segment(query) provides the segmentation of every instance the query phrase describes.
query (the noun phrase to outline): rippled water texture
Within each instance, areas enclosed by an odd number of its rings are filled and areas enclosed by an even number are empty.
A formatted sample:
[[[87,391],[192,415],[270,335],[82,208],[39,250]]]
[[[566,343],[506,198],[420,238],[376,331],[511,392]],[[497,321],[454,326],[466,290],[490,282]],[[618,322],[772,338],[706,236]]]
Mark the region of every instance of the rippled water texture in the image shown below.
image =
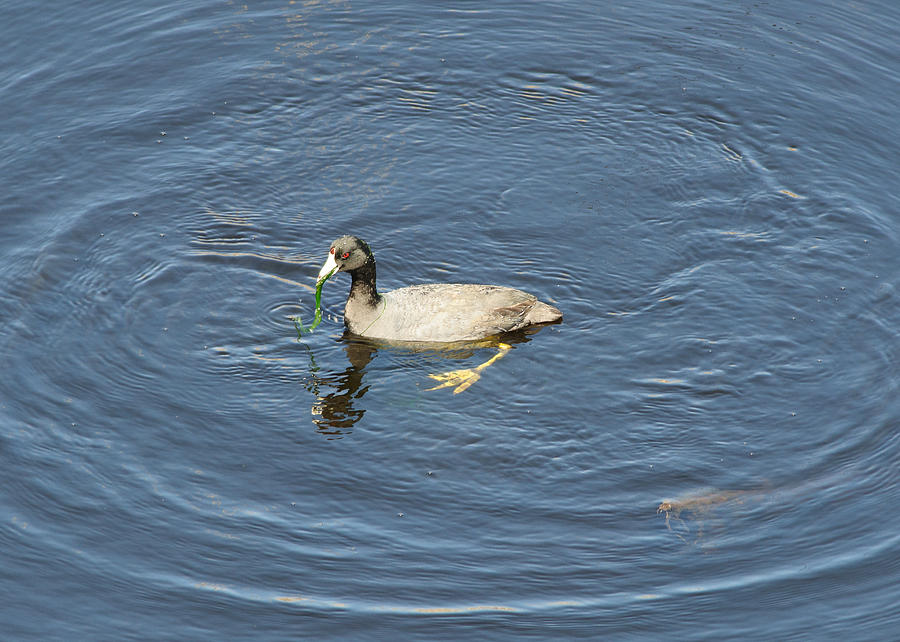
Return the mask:
[[[602,3],[228,2],[10,4],[0,7],[0,112],[6,126],[0,142],[0,454],[0,627],[3,640],[250,639],[892,639],[900,624],[898,482],[900,275],[897,198],[900,10],[893,2]],[[366,238],[377,256],[380,290],[435,281],[497,283],[530,291],[564,311],[564,323],[506,338],[510,345],[394,346],[342,338],[342,310],[350,279],[339,273],[323,289],[323,324],[300,342],[290,316],[312,320],[314,279],[333,239],[348,232]],[[439,388],[429,375],[480,367],[469,389]]]

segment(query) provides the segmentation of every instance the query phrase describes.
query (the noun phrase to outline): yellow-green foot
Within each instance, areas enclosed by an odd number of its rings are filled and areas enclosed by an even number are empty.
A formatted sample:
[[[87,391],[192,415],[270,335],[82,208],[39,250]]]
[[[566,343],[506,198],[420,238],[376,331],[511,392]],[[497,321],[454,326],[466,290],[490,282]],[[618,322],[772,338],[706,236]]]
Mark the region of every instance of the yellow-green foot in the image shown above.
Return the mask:
[[[457,394],[467,389],[480,379],[482,371],[506,354],[511,348],[510,344],[500,343],[497,345],[498,351],[492,358],[476,367],[471,369],[463,369],[440,373],[427,375],[431,378],[442,383],[426,390],[435,390],[447,387],[451,387],[455,386],[454,394]]]

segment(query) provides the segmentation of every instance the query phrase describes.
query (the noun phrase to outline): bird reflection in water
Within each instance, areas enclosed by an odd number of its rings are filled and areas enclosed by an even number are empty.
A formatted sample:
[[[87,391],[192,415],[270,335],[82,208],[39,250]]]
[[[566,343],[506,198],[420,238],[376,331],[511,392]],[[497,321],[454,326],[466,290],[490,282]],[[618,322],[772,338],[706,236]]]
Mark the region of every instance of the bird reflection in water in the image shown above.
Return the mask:
[[[362,386],[366,367],[378,350],[375,346],[364,342],[348,341],[344,347],[351,364],[342,372],[332,377],[323,377],[318,375],[319,368],[310,352],[311,365],[309,378],[306,382],[306,388],[317,397],[311,408],[314,423],[320,433],[328,439],[339,439],[352,432],[352,428],[364,415],[366,409],[354,407],[354,402],[360,399],[368,392],[369,386]],[[325,387],[333,388],[333,392],[323,393]]]
[[[310,351],[310,377],[305,380],[305,387],[317,398],[312,407],[312,420],[320,434],[329,439],[340,439],[352,432],[352,427],[365,415],[365,408],[358,407],[358,403],[370,389],[364,382],[367,367],[379,350],[392,350],[417,354],[440,360],[462,360],[471,358],[478,351],[488,349],[495,351],[491,358],[472,368],[454,370],[427,375],[440,383],[426,390],[435,390],[447,387],[454,387],[454,394],[464,391],[480,379],[482,372],[512,350],[514,345],[530,341],[529,336],[542,328],[532,327],[525,330],[503,335],[502,342],[497,337],[476,341],[443,344],[378,341],[345,334],[342,340],[350,365],[341,373],[330,376],[319,376],[320,369]]]

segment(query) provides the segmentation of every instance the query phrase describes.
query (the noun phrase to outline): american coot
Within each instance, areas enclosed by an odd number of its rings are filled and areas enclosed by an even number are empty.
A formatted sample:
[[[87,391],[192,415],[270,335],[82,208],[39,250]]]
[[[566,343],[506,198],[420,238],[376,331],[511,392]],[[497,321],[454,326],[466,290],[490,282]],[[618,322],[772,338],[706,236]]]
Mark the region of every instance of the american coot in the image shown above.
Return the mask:
[[[536,325],[560,321],[563,315],[557,308],[537,300],[535,296],[517,289],[493,285],[459,284],[432,284],[411,286],[380,294],[376,291],[376,266],[374,257],[367,243],[354,236],[343,236],[334,241],[318,277],[319,282],[335,272],[348,272],[353,279],[344,312],[344,324],[352,334],[376,339],[417,342],[448,342],[476,340]]]

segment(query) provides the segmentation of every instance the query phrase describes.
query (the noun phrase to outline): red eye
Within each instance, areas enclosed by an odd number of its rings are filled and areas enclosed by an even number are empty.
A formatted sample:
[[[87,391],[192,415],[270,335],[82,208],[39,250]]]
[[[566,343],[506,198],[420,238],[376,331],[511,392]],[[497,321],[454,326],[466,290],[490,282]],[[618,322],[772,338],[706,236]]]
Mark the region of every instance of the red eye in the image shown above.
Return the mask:
[[[331,249],[330,247],[330,251],[329,253],[333,255],[335,253],[335,249],[333,246]]]
[[[350,253],[348,252],[344,252],[341,256],[342,259],[347,259],[350,255]]]

